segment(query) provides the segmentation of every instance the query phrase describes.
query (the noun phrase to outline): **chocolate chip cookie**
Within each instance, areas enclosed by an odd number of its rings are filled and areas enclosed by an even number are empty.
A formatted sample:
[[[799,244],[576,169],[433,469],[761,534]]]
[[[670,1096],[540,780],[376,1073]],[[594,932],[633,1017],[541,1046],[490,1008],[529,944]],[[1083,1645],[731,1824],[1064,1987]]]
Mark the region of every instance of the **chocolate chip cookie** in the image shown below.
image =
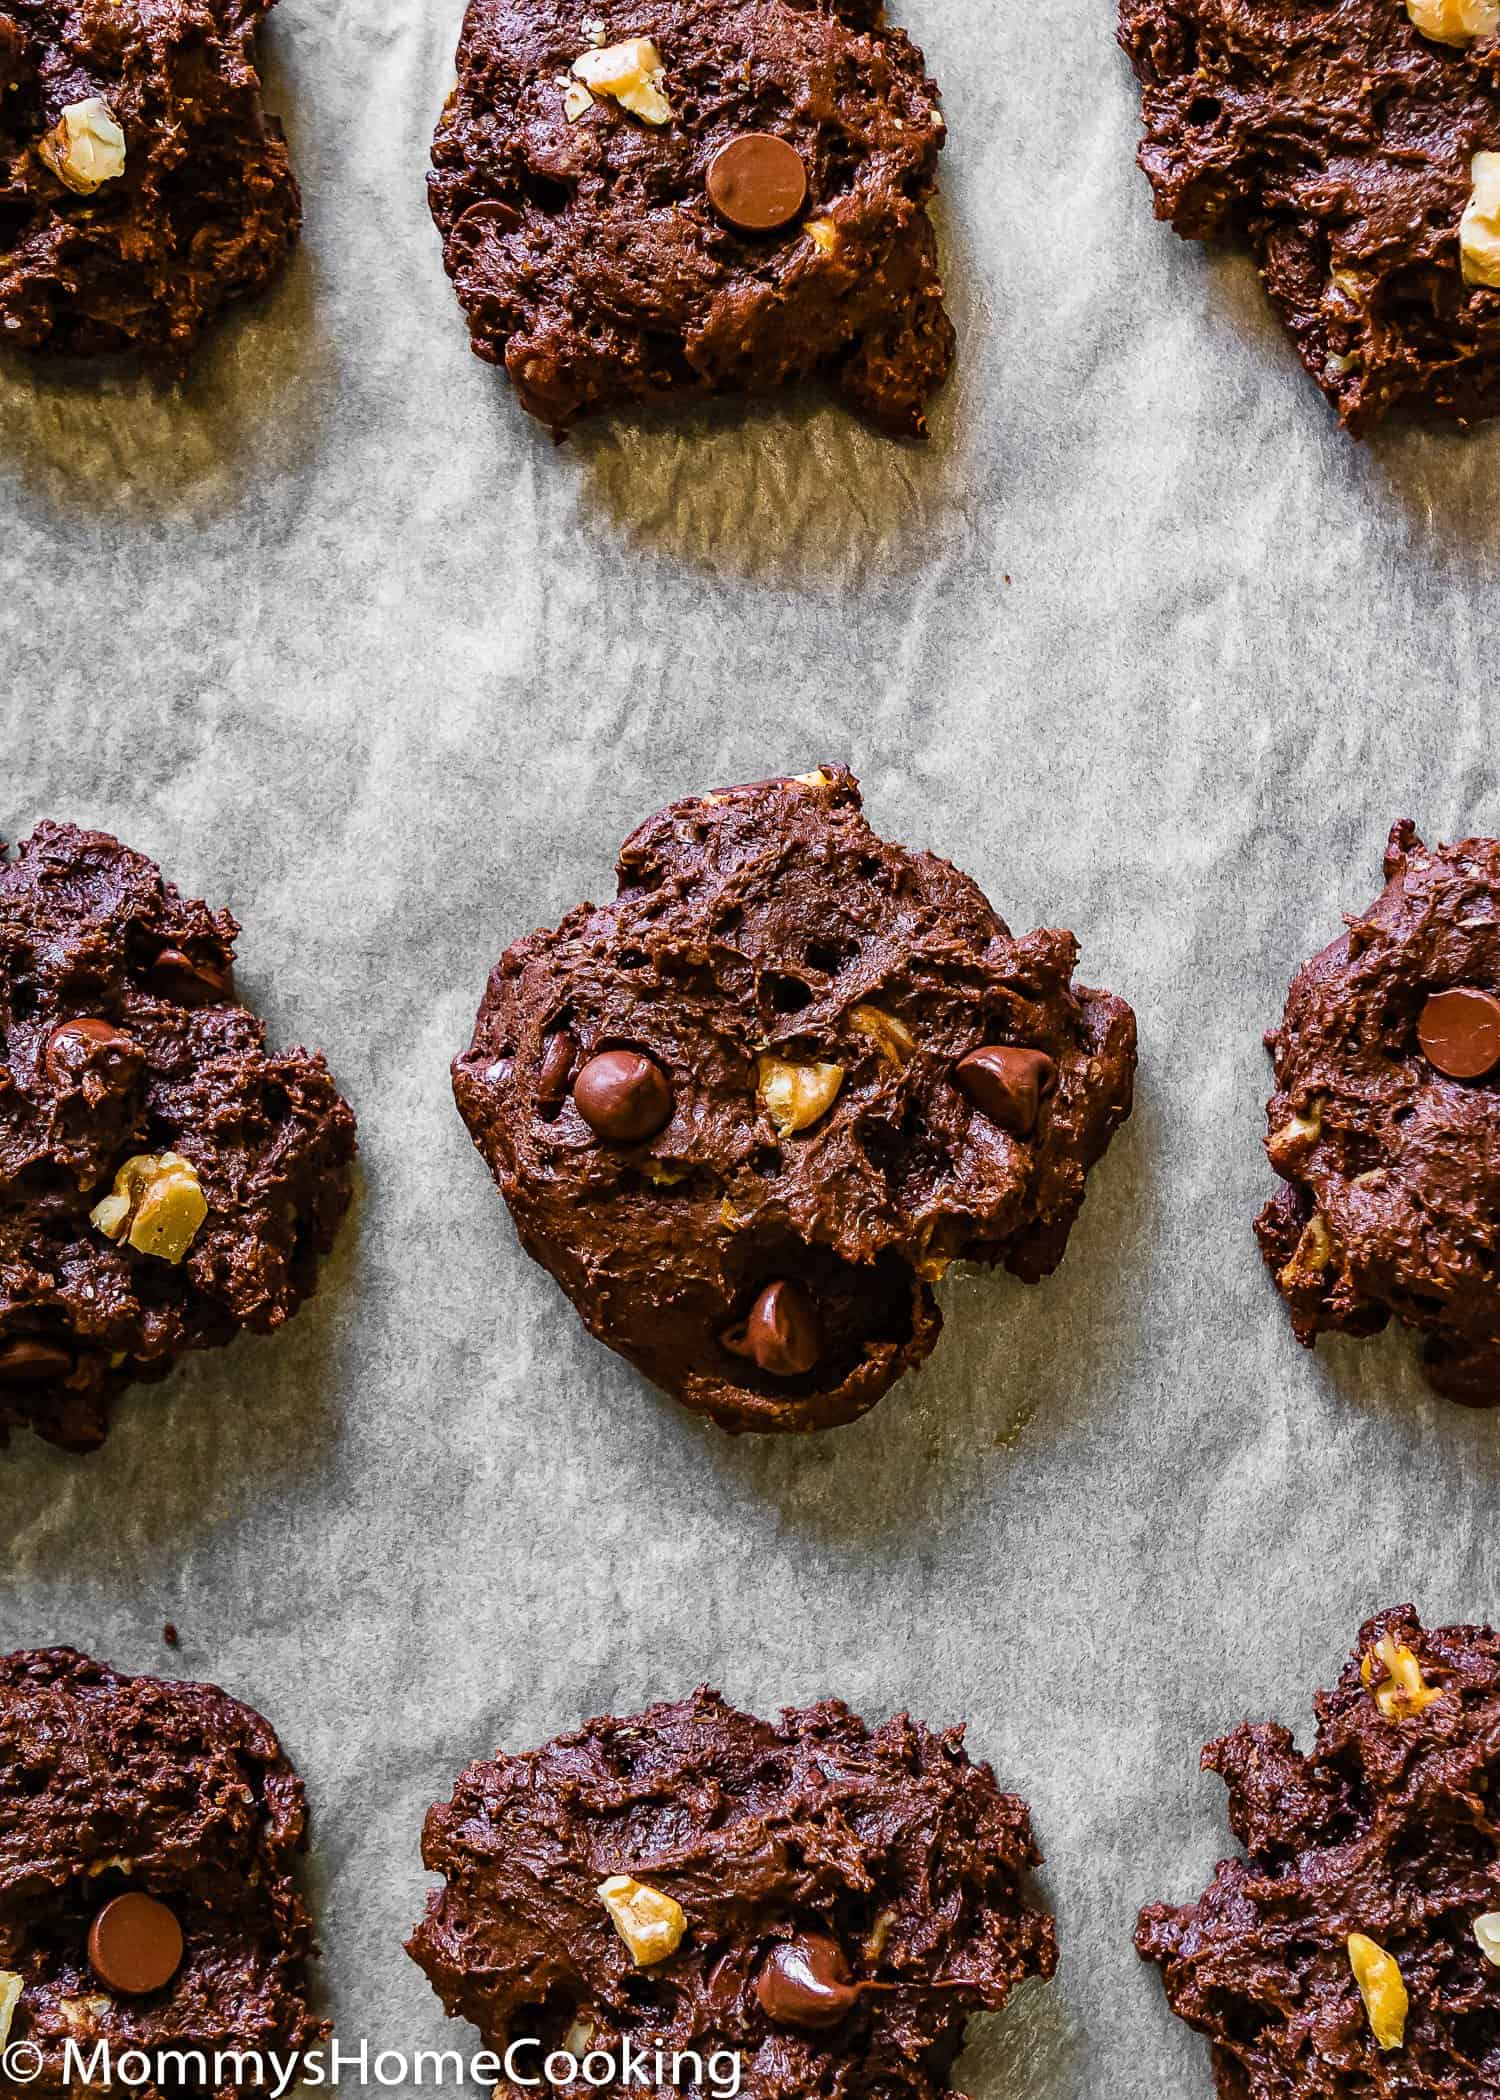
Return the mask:
[[[1361,435],[1388,412],[1460,420],[1492,414],[1500,399],[1500,0],[1132,0],[1120,0],[1120,39],[1143,86],[1144,135],[1138,158],[1154,189],[1156,213],[1186,238],[1226,237],[1249,245],[1268,293],[1304,364],[1348,430]]]
[[[0,865],[0,1434],[28,1422],[47,1441],[82,1452],[105,1439],[114,1397],[131,1379],[161,1378],[185,1350],[226,1344],[242,1327],[267,1332],[283,1323],[309,1293],[350,1199],[355,1122],[318,1053],[268,1053],[262,1023],[235,1000],[231,984],[236,921],[178,893],[151,862],[105,834],[47,823]]]
[[[1500,1211],[1500,842],[1477,837],[1429,851],[1406,820],[1392,828],[1384,862],[1385,888],[1366,912],[1347,919],[1348,931],[1297,972],[1280,1028],[1268,1037],[1277,1087],[1268,1104],[1267,1153],[1284,1183],[1255,1221],[1260,1247],[1284,1297],[1298,1338],[1310,1348],[1323,1330],[1370,1335],[1394,1318],[1424,1335],[1424,1368],[1436,1390],[1474,1406],[1500,1403],[1500,1264],[1495,1237]]]
[[[1141,1911],[1136,1935],[1137,1952],[1160,1965],[1171,2009],[1210,2038],[1219,2100],[1363,2100],[1377,2094],[1412,2100],[1476,2100],[1500,2089],[1500,1874],[1490,1805],[1500,1769],[1500,1641],[1487,1625],[1424,1630],[1410,1605],[1381,1612],[1366,1624],[1333,1692],[1316,1694],[1317,1734],[1311,1755],[1299,1753],[1285,1727],[1243,1723],[1204,1750],[1202,1762],[1228,1785],[1230,1826],[1249,1857],[1221,1861],[1205,1894],[1181,1908],[1156,1903]]]
[[[5,2095],[69,2093],[83,2088],[65,2053],[70,2040],[86,2063],[102,2042],[116,2061],[126,2051],[205,2050],[299,2050],[320,2040],[326,2030],[308,2014],[306,1969],[314,1938],[294,1872],[307,1825],[303,1788],[266,1720],[215,1686],[126,1676],[69,1648],[14,1653],[0,1660],[0,2034],[19,2053],[17,2081],[0,2080]],[[154,2079],[148,2091],[177,2095],[234,2090],[213,2078],[197,2083],[181,2074]],[[241,2090],[266,2089],[250,2077]]]
[[[924,437],[927,399],[948,373],[954,349],[927,211],[945,128],[920,50],[868,0],[655,0],[645,11],[590,14],[560,0],[470,0],[457,58],[458,82],[437,128],[428,190],[448,270],[467,315],[475,354],[504,367],[525,409],[558,432],[598,408],[700,395],[757,394],[816,377],[888,433]]]
[[[1049,929],[1014,938],[974,883],[941,860],[884,842],[865,823],[854,777],[832,764],[813,773],[694,796],[648,819],[622,847],[615,903],[579,906],[556,928],[516,941],[493,970],[470,1045],[453,1066],[457,1105],[510,1206],[525,1248],[555,1275],[590,1330],[675,1397],[730,1429],[811,1430],[856,1418],[934,1347],[941,1321],[931,1287],[955,1258],[1000,1265],[1033,1283],[1057,1266],[1084,1195],[1085,1176],[1132,1105],[1135,1018],[1119,997],[1073,985],[1074,935]]]
[[[269,0],[14,0],[0,0],[0,345],[75,355],[137,350],[166,375],[180,374],[205,327],[228,302],[261,290],[284,261],[300,229],[301,205],[280,126],[262,112],[254,37]]]
[[[965,1754],[961,1728],[937,1734],[903,1716],[872,1730],[836,1700],[762,1722],[705,1690],[626,1719],[602,1718],[531,1753],[472,1764],[425,1820],[423,1862],[443,1879],[407,1946],[451,2014],[470,2019],[497,2053],[512,2049],[498,2093],[512,2094],[552,2050],[571,2052],[585,2074],[556,2088],[580,2100],[624,2051],[698,2060],[701,2071],[643,2082],[709,2094],[738,2054],[742,2100],[777,2100],[788,2094],[930,2100],[946,2093],[969,2014],[1001,2006],[1022,1978],[1052,1975],[1057,1960],[1053,1919],[1027,1901],[1024,1877],[1039,1862],[1026,1805]]]

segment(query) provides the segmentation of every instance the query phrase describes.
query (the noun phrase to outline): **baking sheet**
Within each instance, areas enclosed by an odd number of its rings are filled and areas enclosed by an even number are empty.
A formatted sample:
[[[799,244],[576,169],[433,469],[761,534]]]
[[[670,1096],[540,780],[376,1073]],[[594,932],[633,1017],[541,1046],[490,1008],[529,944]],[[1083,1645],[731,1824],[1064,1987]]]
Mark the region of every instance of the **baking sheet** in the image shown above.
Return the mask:
[[[217,1679],[273,1717],[310,1784],[326,1996],[342,2039],[408,2049],[456,2038],[399,1942],[422,1904],[420,1816],[467,1758],[708,1681],[759,1710],[838,1692],[866,1713],[969,1720],[971,1746],[1033,1803],[1064,1948],[1060,1979],[978,2029],[963,2080],[978,2100],[1143,2100],[1208,2092],[1204,2045],[1176,2027],[1129,1941],[1139,1901],[1192,1895],[1227,1842],[1218,1783],[1196,1773],[1199,1743],[1248,1714],[1301,1726],[1368,1610],[1413,1596],[1429,1620],[1496,1615],[1496,1423],[1428,1399],[1400,1339],[1298,1350],[1253,1248],[1268,1026],[1294,966],[1374,893],[1386,827],[1408,813],[1433,837],[1497,829],[1493,679],[1500,433],[1341,439],[1265,313],[1248,263],[1187,248],[1154,223],[1132,157],[1136,103],[1104,0],[1053,0],[1044,13],[909,0],[951,120],[941,232],[962,357],[927,451],[888,444],[819,401],[615,420],[555,449],[468,351],[425,212],[420,175],[458,24],[451,0],[286,0],[267,42],[309,204],[301,256],[270,301],[231,324],[181,392],[0,364],[0,618],[7,837],[50,813],[112,828],[243,923],[241,983],[281,1039],[321,1043],[362,1119],[362,1197],[317,1301],[280,1335],[197,1361],[124,1408],[109,1446],[83,1463],[20,1440],[3,1464],[4,1645],[72,1640],[127,1667]],[[1138,1111],[1097,1173],[1063,1270],[1042,1289],[955,1275],[939,1355],[861,1424],[812,1442],[733,1442],[684,1416],[593,1343],[524,1255],[450,1104],[446,1072],[501,945],[610,885],[619,839],[669,797],[826,758],[857,769],[876,828],[970,869],[1013,923],[1074,926],[1087,980],[1119,988],[1139,1009],[1143,1055]]]

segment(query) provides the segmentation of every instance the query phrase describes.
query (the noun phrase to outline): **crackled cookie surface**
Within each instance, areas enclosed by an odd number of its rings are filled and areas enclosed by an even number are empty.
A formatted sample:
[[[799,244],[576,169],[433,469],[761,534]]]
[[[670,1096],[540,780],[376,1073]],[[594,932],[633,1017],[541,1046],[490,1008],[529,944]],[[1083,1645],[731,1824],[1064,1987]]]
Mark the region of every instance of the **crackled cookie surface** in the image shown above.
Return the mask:
[[[71,1649],[19,1652],[0,1659],[0,2024],[40,2072],[33,2082],[0,2083],[7,2096],[78,2091],[64,2051],[70,2039],[87,2055],[104,2040],[116,2059],[126,2050],[191,2049],[297,2049],[313,2045],[325,2031],[308,2013],[306,1966],[314,1940],[293,1870],[306,1841],[304,1791],[266,1720],[215,1686],[126,1676]],[[163,2094],[202,2091],[163,2079]]]
[[[931,1286],[954,1258],[1001,1264],[1032,1283],[1056,1267],[1083,1198],[1086,1173],[1130,1108],[1135,1056],[1134,1015],[1118,997],[1073,985],[1074,936],[1049,929],[1014,938],[974,884],[942,860],[884,842],[865,824],[853,776],[828,765],[814,773],[714,792],[677,803],[645,822],[622,847],[615,903],[579,906],[556,928],[516,941],[493,970],[470,1045],[453,1067],[457,1102],[511,1209],[525,1247],[555,1275],[591,1331],[680,1400],[731,1428],[810,1430],[857,1417],[932,1349],[941,1323]]]
[[[1310,1347],[1323,1330],[1369,1335],[1394,1318],[1422,1333],[1427,1378],[1449,1397],[1479,1406],[1500,1403],[1500,1276],[1495,1245],[1500,1206],[1500,842],[1479,837],[1429,851],[1405,820],[1393,828],[1384,861],[1385,889],[1341,937],[1297,972],[1279,1029],[1268,1037],[1277,1087],[1268,1104],[1268,1156],[1284,1183],[1256,1220],[1257,1235],[1301,1341]]]
[[[1188,1906],[1154,1904],[1141,1911],[1135,1939],[1141,1957],[1159,1964],[1172,2010],[1209,2037],[1219,2100],[1365,2100],[1376,2093],[1408,2100],[1476,2100],[1500,2090],[1500,1865],[1490,1813],[1500,1767],[1500,1642],[1487,1626],[1424,1629],[1410,1605],[1378,1614],[1365,1625],[1334,1691],[1316,1694],[1317,1732],[1311,1754],[1301,1754],[1283,1726],[1244,1723],[1205,1749],[1202,1760],[1229,1788],[1229,1823],[1246,1856],[1221,1862],[1206,1893]]]
[[[1500,400],[1500,0],[1126,0],[1120,0],[1120,37],[1142,84],[1144,134],[1138,158],[1154,189],[1156,213],[1187,237],[1229,236],[1247,243],[1297,353],[1347,428],[1361,434],[1390,411],[1459,419],[1489,415]]]
[[[180,372],[205,326],[227,302],[261,290],[286,257],[300,227],[301,205],[280,127],[263,113],[254,55],[255,33],[269,0],[0,0],[0,345],[75,355],[138,349],[169,375]]]
[[[798,380],[822,378],[849,404],[894,434],[925,436],[925,401],[946,375],[954,353],[926,204],[933,191],[944,125],[920,50],[868,0],[653,1],[643,14],[574,7],[559,0],[471,0],[457,57],[458,82],[437,129],[428,191],[449,274],[467,314],[475,353],[504,367],[524,407],[558,431],[596,408],[689,395],[765,392]]]
[[[530,2037],[540,2046],[511,2067],[528,2076],[551,2048],[619,2055],[622,2047],[740,2054],[741,2093],[755,2100],[794,2093],[935,2100],[945,2092],[970,2013],[1001,2006],[1023,1977],[1051,1975],[1057,1961],[1053,1920],[1026,1900],[1024,1878],[1038,1862],[1027,1807],[963,1752],[961,1728],[938,1735],[902,1716],[872,1730],[836,1700],[762,1722],[705,1690],[626,1719],[600,1718],[530,1754],[474,1763],[425,1821],[423,1862],[444,1879],[407,1946],[450,2012],[473,2021],[493,2049]],[[560,2090],[585,2094],[582,2078]]]
[[[318,1053],[268,1053],[262,1023],[234,999],[231,977],[237,922],[165,884],[155,865],[105,834],[45,823],[10,857],[0,856],[0,1432],[24,1423],[52,1442],[80,1451],[104,1440],[115,1394],[131,1379],[161,1377],[184,1350],[227,1343],[240,1328],[275,1329],[310,1292],[349,1200],[355,1122]]]

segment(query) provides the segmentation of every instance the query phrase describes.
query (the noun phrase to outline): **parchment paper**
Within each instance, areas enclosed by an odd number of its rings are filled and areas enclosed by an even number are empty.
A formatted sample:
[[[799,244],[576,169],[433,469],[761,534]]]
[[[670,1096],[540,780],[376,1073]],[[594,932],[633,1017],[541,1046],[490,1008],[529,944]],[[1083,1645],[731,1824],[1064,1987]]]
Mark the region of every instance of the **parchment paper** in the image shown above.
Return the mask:
[[[83,1462],[20,1439],[1,1463],[4,1646],[71,1640],[126,1667],[216,1679],[272,1717],[310,1784],[326,1993],[341,2036],[408,2049],[455,2036],[399,1942],[423,1903],[419,1821],[467,1758],[708,1681],[761,1711],[837,1691],[864,1712],[969,1720],[971,1746],[1033,1803],[1064,1948],[1060,1977],[978,2031],[963,2077],[977,2100],[1192,2100],[1209,2092],[1204,2045],[1176,2025],[1129,1941],[1140,1901],[1193,1895],[1230,1838],[1199,1744],[1248,1714],[1301,1727],[1368,1610],[1412,1597],[1432,1622],[1500,1613],[1493,1531],[1498,1425],[1427,1398],[1401,1338],[1300,1351],[1254,1251],[1249,1219],[1272,1182],[1261,1153],[1264,1051],[1292,969],[1374,893],[1387,825],[1407,813],[1433,838],[1500,826],[1492,731],[1500,433],[1342,439],[1268,317],[1248,263],[1184,247],[1155,223],[1132,159],[1137,108],[1106,0],[1054,0],[1041,12],[943,0],[902,6],[947,94],[943,246],[962,358],[926,451],[884,442],[820,400],[608,422],[556,449],[469,351],[423,203],[422,170],[458,27],[454,0],[285,0],[268,40],[273,104],[286,114],[309,206],[301,257],[273,297],[226,328],[183,391],[0,364],[0,601],[6,837],[51,814],[111,828],[244,923],[240,981],[280,1039],[323,1044],[362,1121],[363,1195],[316,1302],[274,1340],[244,1339],[124,1406],[108,1447]],[[551,1282],[525,1259],[451,1104],[446,1071],[502,944],[611,886],[614,849],[636,820],[676,795],[832,757],[857,769],[876,828],[971,870],[1013,924],[1074,927],[1083,971],[1137,1005],[1143,1053],[1138,1111],[1097,1174],[1062,1271],[1041,1289],[955,1276],[938,1356],[861,1424],[811,1442],[730,1440],[684,1416],[584,1334]]]

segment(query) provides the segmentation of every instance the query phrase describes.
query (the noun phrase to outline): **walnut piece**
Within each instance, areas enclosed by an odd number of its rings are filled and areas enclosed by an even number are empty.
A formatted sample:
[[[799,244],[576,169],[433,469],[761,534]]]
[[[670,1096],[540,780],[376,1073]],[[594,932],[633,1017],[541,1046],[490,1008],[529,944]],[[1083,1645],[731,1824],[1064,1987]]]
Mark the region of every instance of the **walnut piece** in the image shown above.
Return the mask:
[[[125,135],[102,98],[91,97],[65,107],[58,121],[37,145],[38,155],[65,186],[79,194],[91,194],[123,174],[126,161]]]
[[[1471,197],[1461,217],[1459,231],[1462,274],[1466,283],[1500,289],[1500,152],[1478,152],[1471,161]]]
[[[1329,1266],[1333,1258],[1332,1237],[1322,1216],[1315,1212],[1304,1228],[1291,1258],[1277,1275],[1283,1289],[1294,1289],[1303,1277],[1319,1274]]]
[[[839,1092],[844,1074],[843,1067],[835,1063],[791,1063],[766,1053],[758,1057],[757,1096],[781,1138],[811,1127],[827,1112]]]
[[[654,126],[665,125],[674,113],[661,85],[664,75],[662,58],[652,38],[637,36],[603,48],[584,51],[573,63],[572,72],[592,93],[609,95],[628,110]]]
[[[1407,15],[1419,32],[1430,39],[1444,44],[1462,47],[1479,40],[1493,37],[1500,28],[1500,0],[1406,0]]]
[[[852,1027],[874,1041],[881,1054],[897,1066],[904,1065],[915,1051],[916,1042],[910,1031],[899,1018],[872,1004],[861,1004],[851,1009],[847,1017]]]
[[[602,1882],[596,1890],[638,1967],[651,1966],[674,1954],[686,1931],[687,1917],[675,1899],[627,1875],[614,1875]]]
[[[826,256],[833,254],[837,244],[837,229],[832,219],[825,217],[818,217],[807,220],[804,230],[820,253]]]
[[[1317,1143],[1321,1134],[1324,1095],[1316,1094],[1311,1099],[1304,1114],[1293,1112],[1283,1124],[1267,1140],[1267,1154],[1273,1166],[1282,1169]]]
[[[1439,1691],[1425,1683],[1417,1657],[1411,1649],[1395,1642],[1387,1633],[1362,1660],[1360,1673],[1365,1689],[1371,1690],[1381,1714],[1390,1720],[1414,1717],[1440,1696]],[[1376,1663],[1382,1667],[1383,1675],[1379,1683],[1375,1682]]]
[[[115,1242],[126,1236],[132,1249],[176,1264],[182,1261],[207,1215],[208,1207],[193,1163],[173,1151],[158,1155],[142,1154],[128,1159],[116,1174],[111,1194],[100,1201],[91,1212],[91,1221],[104,1236]]]
[[[1487,1912],[1474,1919],[1473,1934],[1485,1960],[1493,1966],[1500,1967],[1500,1912]]]
[[[1409,2000],[1398,1966],[1393,1957],[1366,1935],[1357,1932],[1349,1935],[1347,1941],[1348,1958],[1378,2047],[1383,2053],[1402,2047]]]
[[[8,2039],[15,2011],[23,1990],[23,1977],[16,1972],[0,1971],[0,2048],[3,2048]]]

